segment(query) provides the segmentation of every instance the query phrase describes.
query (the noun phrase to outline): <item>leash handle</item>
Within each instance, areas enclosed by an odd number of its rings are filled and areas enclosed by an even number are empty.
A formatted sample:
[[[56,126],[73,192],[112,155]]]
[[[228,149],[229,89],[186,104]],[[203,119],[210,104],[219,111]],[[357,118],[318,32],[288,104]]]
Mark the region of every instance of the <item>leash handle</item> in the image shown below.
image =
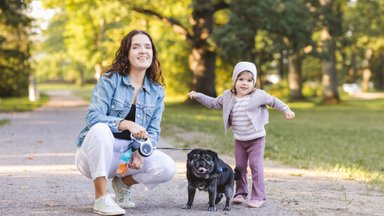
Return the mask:
[[[140,154],[141,155],[145,157],[146,157],[150,156],[153,152],[154,148],[149,138],[145,139],[136,139],[131,133],[132,144],[131,148],[134,150],[138,150]]]

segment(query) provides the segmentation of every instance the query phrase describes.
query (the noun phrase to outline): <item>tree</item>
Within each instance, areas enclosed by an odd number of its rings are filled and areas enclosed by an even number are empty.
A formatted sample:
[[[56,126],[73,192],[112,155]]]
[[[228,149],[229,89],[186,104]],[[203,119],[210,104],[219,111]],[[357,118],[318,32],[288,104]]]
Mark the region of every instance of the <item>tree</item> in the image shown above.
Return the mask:
[[[133,8],[134,11],[158,18],[168,24],[172,25],[175,31],[184,35],[186,40],[191,47],[192,51],[189,56],[189,67],[193,74],[192,86],[191,89],[214,97],[216,96],[215,83],[216,57],[216,47],[212,40],[212,33],[214,25],[214,21],[213,17],[216,12],[229,6],[225,1],[205,0],[194,0],[191,5],[192,11],[191,15],[189,17],[191,27],[189,28],[181,23],[180,21],[174,18],[165,16],[155,10],[136,5]]]
[[[30,74],[30,65],[29,61],[30,55],[29,51],[30,45],[28,34],[30,30],[31,21],[32,20],[25,15],[28,1],[18,0],[13,1],[0,1],[0,27],[3,31],[0,31],[0,79],[2,80],[0,83],[0,97],[18,97],[27,95],[28,89],[28,78]]]
[[[259,63],[258,72],[261,72],[260,68],[265,63],[272,60],[274,55],[286,51],[289,63],[289,71],[288,75],[289,81],[290,98],[293,100],[298,100],[302,99],[302,80],[301,75],[303,55],[303,48],[308,45],[313,44],[311,39],[313,22],[309,10],[302,0],[298,0],[280,1],[276,0],[254,1],[255,0],[232,1],[230,6],[231,12],[229,23],[217,31],[217,40],[223,56],[232,60],[242,59],[250,61],[256,61]],[[262,45],[256,44],[255,40],[259,31],[265,31],[268,33],[264,37],[269,38],[269,42],[274,43],[270,46],[267,42]],[[280,55],[281,59],[285,57]]]
[[[343,21],[345,34],[346,35],[344,39],[348,44],[347,49],[344,50],[345,55],[349,56],[351,60],[349,64],[345,64],[348,68],[348,77],[347,81],[352,82],[359,82],[364,71],[367,73],[372,73],[372,79],[366,81],[372,81],[377,89],[384,90],[384,36],[384,29],[380,27],[384,25],[384,18],[382,15],[384,12],[384,1],[382,0],[375,1],[363,0],[350,2],[344,13],[344,17]],[[365,86],[369,85],[365,82]]]
[[[105,5],[105,1],[99,0],[94,1],[82,0],[70,0],[66,1],[46,0],[44,6],[47,8],[59,8],[55,18],[51,22],[50,28],[46,32],[48,37],[45,42],[45,47],[52,47],[48,50],[45,60],[56,62],[56,65],[65,65],[66,74],[72,74],[71,78],[81,85],[88,80],[93,80],[95,76],[99,75],[103,68],[107,64],[111,62],[110,59],[114,57],[113,55],[118,46],[121,39],[127,31],[127,24],[130,21],[127,8],[123,7],[119,1],[112,1]],[[55,55],[60,52],[60,58],[53,59],[51,54]],[[61,45],[56,44],[57,40],[58,38]],[[60,70],[60,68],[54,68],[54,70]],[[50,31],[54,29],[59,31]]]
[[[342,19],[341,2],[337,2],[332,0],[320,0],[319,8],[319,18],[321,25],[321,36],[322,58],[322,71],[323,75],[322,79],[323,91],[323,99],[322,99],[324,103],[340,103],[340,98],[338,92],[338,81],[336,69],[336,45],[337,39],[341,36],[342,30]]]

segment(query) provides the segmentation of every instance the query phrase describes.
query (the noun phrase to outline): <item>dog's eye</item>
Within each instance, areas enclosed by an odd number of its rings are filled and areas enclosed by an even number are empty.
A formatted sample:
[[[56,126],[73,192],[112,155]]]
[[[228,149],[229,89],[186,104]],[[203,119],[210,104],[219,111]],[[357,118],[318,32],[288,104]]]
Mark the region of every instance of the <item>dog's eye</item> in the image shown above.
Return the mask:
[[[205,158],[204,161],[205,162],[211,162],[213,161],[209,158]]]

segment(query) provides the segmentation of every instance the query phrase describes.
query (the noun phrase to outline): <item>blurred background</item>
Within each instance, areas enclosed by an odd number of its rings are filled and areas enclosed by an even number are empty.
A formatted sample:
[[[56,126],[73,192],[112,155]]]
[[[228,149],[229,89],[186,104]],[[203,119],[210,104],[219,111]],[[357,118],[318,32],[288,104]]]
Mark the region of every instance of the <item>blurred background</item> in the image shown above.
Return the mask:
[[[102,70],[110,64],[123,36],[133,29],[143,29],[151,34],[157,47],[167,86],[167,96],[177,96],[184,95],[191,89],[215,96],[230,87],[233,64],[241,60],[256,62],[258,70],[258,87],[274,90],[292,100],[301,100],[319,96],[322,102],[335,103],[340,101],[340,92],[353,93],[384,90],[384,0],[378,0],[235,0],[187,0],[183,1],[171,0],[116,0],[112,1],[100,0],[5,0],[0,2],[0,75],[1,81],[0,86],[0,97],[24,96],[28,94],[28,84],[32,81],[39,83],[56,82],[81,84],[94,83]]]
[[[231,88],[232,67],[239,61],[251,61],[257,65],[258,73],[257,86],[288,103],[298,116],[292,121],[286,121],[281,113],[270,111],[265,157],[287,164],[302,168],[333,170],[343,174],[344,178],[373,183],[384,190],[384,141],[384,0],[168,0],[1,0],[0,7],[0,112],[10,112],[28,110],[41,105],[48,99],[44,91],[55,89],[71,90],[75,94],[89,101],[90,93],[100,74],[112,61],[123,37],[132,29],[141,29],[150,33],[157,48],[166,83],[166,106],[162,123],[162,135],[173,145],[179,147],[205,147],[214,149],[220,153],[232,155],[233,143],[231,134],[223,135],[221,111],[212,111],[185,103],[187,94],[191,89],[212,96],[220,95],[224,89]],[[7,120],[0,120],[0,125],[8,124]]]

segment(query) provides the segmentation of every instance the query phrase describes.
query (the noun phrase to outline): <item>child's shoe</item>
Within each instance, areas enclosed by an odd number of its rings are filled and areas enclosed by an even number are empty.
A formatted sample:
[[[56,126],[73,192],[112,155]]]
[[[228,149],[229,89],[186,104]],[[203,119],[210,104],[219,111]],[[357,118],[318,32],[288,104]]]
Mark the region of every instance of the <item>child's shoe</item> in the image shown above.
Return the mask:
[[[232,199],[232,203],[235,204],[243,204],[241,203],[245,202],[245,200],[243,196],[242,195],[238,195],[236,196]]]
[[[251,200],[247,203],[248,205],[248,207],[253,208],[259,208],[266,203],[265,202],[264,200]]]

